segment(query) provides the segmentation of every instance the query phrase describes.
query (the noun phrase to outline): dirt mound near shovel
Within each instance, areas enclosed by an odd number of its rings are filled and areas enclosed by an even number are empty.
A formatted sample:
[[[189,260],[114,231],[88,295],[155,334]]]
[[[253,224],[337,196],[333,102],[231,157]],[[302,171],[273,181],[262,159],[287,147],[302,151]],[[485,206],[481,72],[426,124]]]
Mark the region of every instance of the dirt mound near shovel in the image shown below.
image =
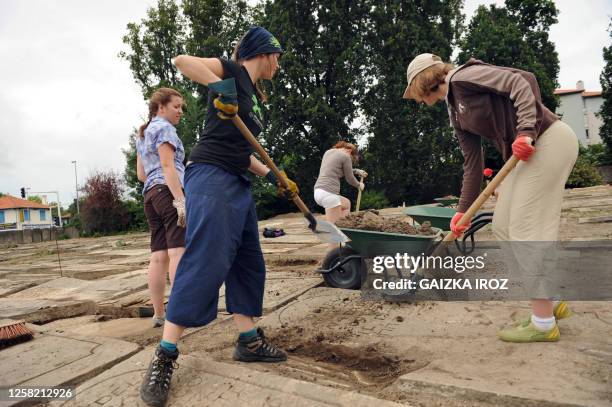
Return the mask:
[[[336,222],[337,227],[345,228],[394,233],[417,235],[432,235],[436,233],[431,229],[431,225],[429,221],[425,221],[420,227],[414,227],[410,222],[409,218],[405,217],[387,218],[380,216],[379,212],[375,210],[367,210],[348,215],[348,216]]]

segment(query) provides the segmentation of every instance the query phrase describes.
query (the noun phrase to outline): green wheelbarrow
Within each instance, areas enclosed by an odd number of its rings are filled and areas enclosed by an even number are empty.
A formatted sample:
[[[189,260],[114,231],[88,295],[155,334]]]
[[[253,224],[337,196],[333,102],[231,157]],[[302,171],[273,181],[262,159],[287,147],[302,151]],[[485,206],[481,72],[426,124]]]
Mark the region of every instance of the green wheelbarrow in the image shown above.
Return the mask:
[[[450,230],[450,223],[457,210],[453,208],[423,205],[421,206],[415,206],[407,208],[404,213],[414,219],[417,223],[421,224],[425,221],[429,221],[433,227],[446,231]],[[477,213],[471,221],[471,226],[464,235],[464,238],[471,236],[479,229],[492,222],[493,212],[483,211]]]
[[[450,224],[452,217],[456,214],[456,209],[447,207],[432,206],[425,205],[421,206],[415,206],[407,208],[404,213],[409,216],[421,225],[425,221],[429,221],[433,227],[446,231],[450,230]]]
[[[329,251],[323,261],[321,269],[315,271],[321,273],[324,280],[330,287],[349,289],[360,289],[363,277],[367,272],[365,259],[381,256],[393,256],[397,253],[406,253],[416,256],[423,253],[427,255],[442,238],[442,230],[433,227],[434,235],[412,235],[343,228],[339,229],[349,238],[351,242]]]
[[[450,229],[450,221],[457,210],[450,208],[432,207],[428,206],[426,211],[430,216],[421,219],[432,221],[433,235],[411,235],[343,228],[339,228],[351,241],[330,251],[329,251],[323,261],[321,268],[315,271],[321,274],[327,285],[335,288],[356,289],[361,288],[362,278],[367,272],[366,259],[381,256],[394,256],[398,253],[405,253],[415,256],[422,254],[429,255],[438,242],[442,240],[444,230]],[[472,221],[470,228],[466,231],[461,239],[455,240],[456,247],[464,255],[468,255],[474,251],[475,247],[474,235],[479,229],[492,222],[493,212],[483,212],[476,215]],[[438,219],[430,215],[434,212],[438,215]],[[437,219],[441,227],[434,224]],[[446,210],[443,214],[439,209]]]
[[[446,231],[450,231],[450,223],[457,210],[453,208],[423,205],[421,206],[415,206],[407,208],[404,213],[414,219],[417,223],[421,224],[425,221],[429,221],[432,226]],[[470,227],[461,238],[454,241],[457,248],[463,255],[467,255],[473,252],[475,248],[475,243],[474,234],[483,227],[492,222],[494,212],[490,211],[482,211],[477,213],[471,221]]]
[[[449,196],[447,197],[434,198],[434,201],[439,204],[445,207],[450,206],[457,205],[459,201],[458,197]]]

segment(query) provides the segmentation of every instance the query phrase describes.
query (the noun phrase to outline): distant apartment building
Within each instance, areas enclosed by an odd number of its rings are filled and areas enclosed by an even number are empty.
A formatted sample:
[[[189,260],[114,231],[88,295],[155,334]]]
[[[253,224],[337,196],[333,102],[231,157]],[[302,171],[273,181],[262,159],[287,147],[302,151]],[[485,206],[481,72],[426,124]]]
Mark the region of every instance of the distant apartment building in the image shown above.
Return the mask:
[[[50,206],[14,197],[10,195],[0,196],[0,230],[17,230],[28,229],[49,228],[53,226],[51,210]]]
[[[562,116],[562,120],[566,123],[573,129],[581,143],[586,146],[593,144],[597,144],[602,142],[599,132],[600,127],[603,123],[601,119],[597,116],[603,103],[601,91],[585,91],[583,81],[578,81],[575,89],[557,89],[554,93],[560,97],[560,105],[557,110],[557,114]]]

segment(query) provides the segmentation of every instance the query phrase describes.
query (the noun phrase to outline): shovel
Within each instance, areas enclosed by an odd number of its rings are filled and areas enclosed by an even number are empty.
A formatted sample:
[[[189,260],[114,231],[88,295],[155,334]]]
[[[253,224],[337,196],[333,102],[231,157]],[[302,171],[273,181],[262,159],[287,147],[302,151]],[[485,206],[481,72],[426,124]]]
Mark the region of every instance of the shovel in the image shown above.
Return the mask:
[[[359,188],[358,195],[356,203],[355,212],[358,212],[360,208],[360,203],[362,194],[362,190],[360,189]],[[363,183],[364,177],[362,176],[360,176],[360,183]]]
[[[484,203],[494,192],[501,183],[516,165],[520,161],[514,154],[504,165],[494,178],[490,182],[468,209],[457,223],[457,226],[463,226],[474,216]],[[430,254],[430,256],[439,256],[444,249],[447,243],[456,240],[457,236],[451,231],[445,237]],[[421,269],[417,269],[415,274],[422,274],[423,270]]]
[[[520,161],[514,154],[504,165],[494,178],[490,182],[468,209],[457,223],[458,227],[466,224],[469,219],[473,218],[476,213],[516,165]],[[435,257],[447,255],[446,249],[449,243],[456,240],[457,236],[451,231],[446,235],[444,239],[438,242],[428,255],[430,257]],[[414,298],[416,294],[416,290],[393,290],[393,292],[384,292],[384,298],[391,300],[398,300]],[[425,276],[432,276],[432,270],[421,267],[416,270],[412,275],[412,281],[417,281]],[[437,270],[435,274],[440,274]]]
[[[350,239],[332,223],[325,221],[317,221],[298,195],[296,193],[292,200],[300,210],[308,222],[308,226],[318,239],[325,243],[336,243],[336,244],[348,242]],[[231,119],[234,124],[245,138],[253,147],[273,173],[284,188],[288,188],[287,181],[267,153],[261,146],[257,140],[238,115],[234,115]]]

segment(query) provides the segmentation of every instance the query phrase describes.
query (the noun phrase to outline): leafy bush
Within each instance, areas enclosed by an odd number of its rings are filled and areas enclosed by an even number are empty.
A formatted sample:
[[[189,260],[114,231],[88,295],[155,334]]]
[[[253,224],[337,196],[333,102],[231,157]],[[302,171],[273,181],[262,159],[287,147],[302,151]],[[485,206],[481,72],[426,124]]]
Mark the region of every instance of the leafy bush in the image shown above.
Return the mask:
[[[277,188],[273,186],[264,178],[253,175],[252,180],[253,184],[251,188],[253,198],[255,202],[258,219],[263,220],[279,214],[296,211],[297,209],[293,203],[277,196]],[[299,191],[303,196],[304,192]]]
[[[146,216],[144,212],[144,204],[141,202],[133,200],[128,200],[123,202],[124,205],[127,211],[128,223],[128,227],[130,231],[148,231],[148,224]]]
[[[108,234],[124,230],[127,228],[128,217],[126,208],[121,200],[121,196],[123,192],[123,182],[121,177],[112,171],[106,172],[94,172],[87,180],[83,189],[86,197],[81,212],[81,217],[83,228],[83,232],[88,235],[103,234]]]
[[[602,177],[596,167],[596,162],[598,155],[598,150],[591,148],[595,146],[590,146],[590,148],[585,148],[581,146],[580,148],[578,157],[573,169],[566,183],[566,187],[571,188],[577,188],[593,186],[602,184],[604,182]]]
[[[63,226],[66,227],[75,227],[77,230],[82,231],[82,224],[81,215],[77,213],[74,213],[70,218],[68,222]]]
[[[605,165],[608,163],[608,152],[606,148],[603,144],[594,144],[587,147],[580,146],[580,154],[584,156],[590,163],[596,166]]]
[[[381,209],[390,206],[390,203],[383,192],[372,190],[365,190],[362,194],[360,206],[360,210],[373,209]]]

